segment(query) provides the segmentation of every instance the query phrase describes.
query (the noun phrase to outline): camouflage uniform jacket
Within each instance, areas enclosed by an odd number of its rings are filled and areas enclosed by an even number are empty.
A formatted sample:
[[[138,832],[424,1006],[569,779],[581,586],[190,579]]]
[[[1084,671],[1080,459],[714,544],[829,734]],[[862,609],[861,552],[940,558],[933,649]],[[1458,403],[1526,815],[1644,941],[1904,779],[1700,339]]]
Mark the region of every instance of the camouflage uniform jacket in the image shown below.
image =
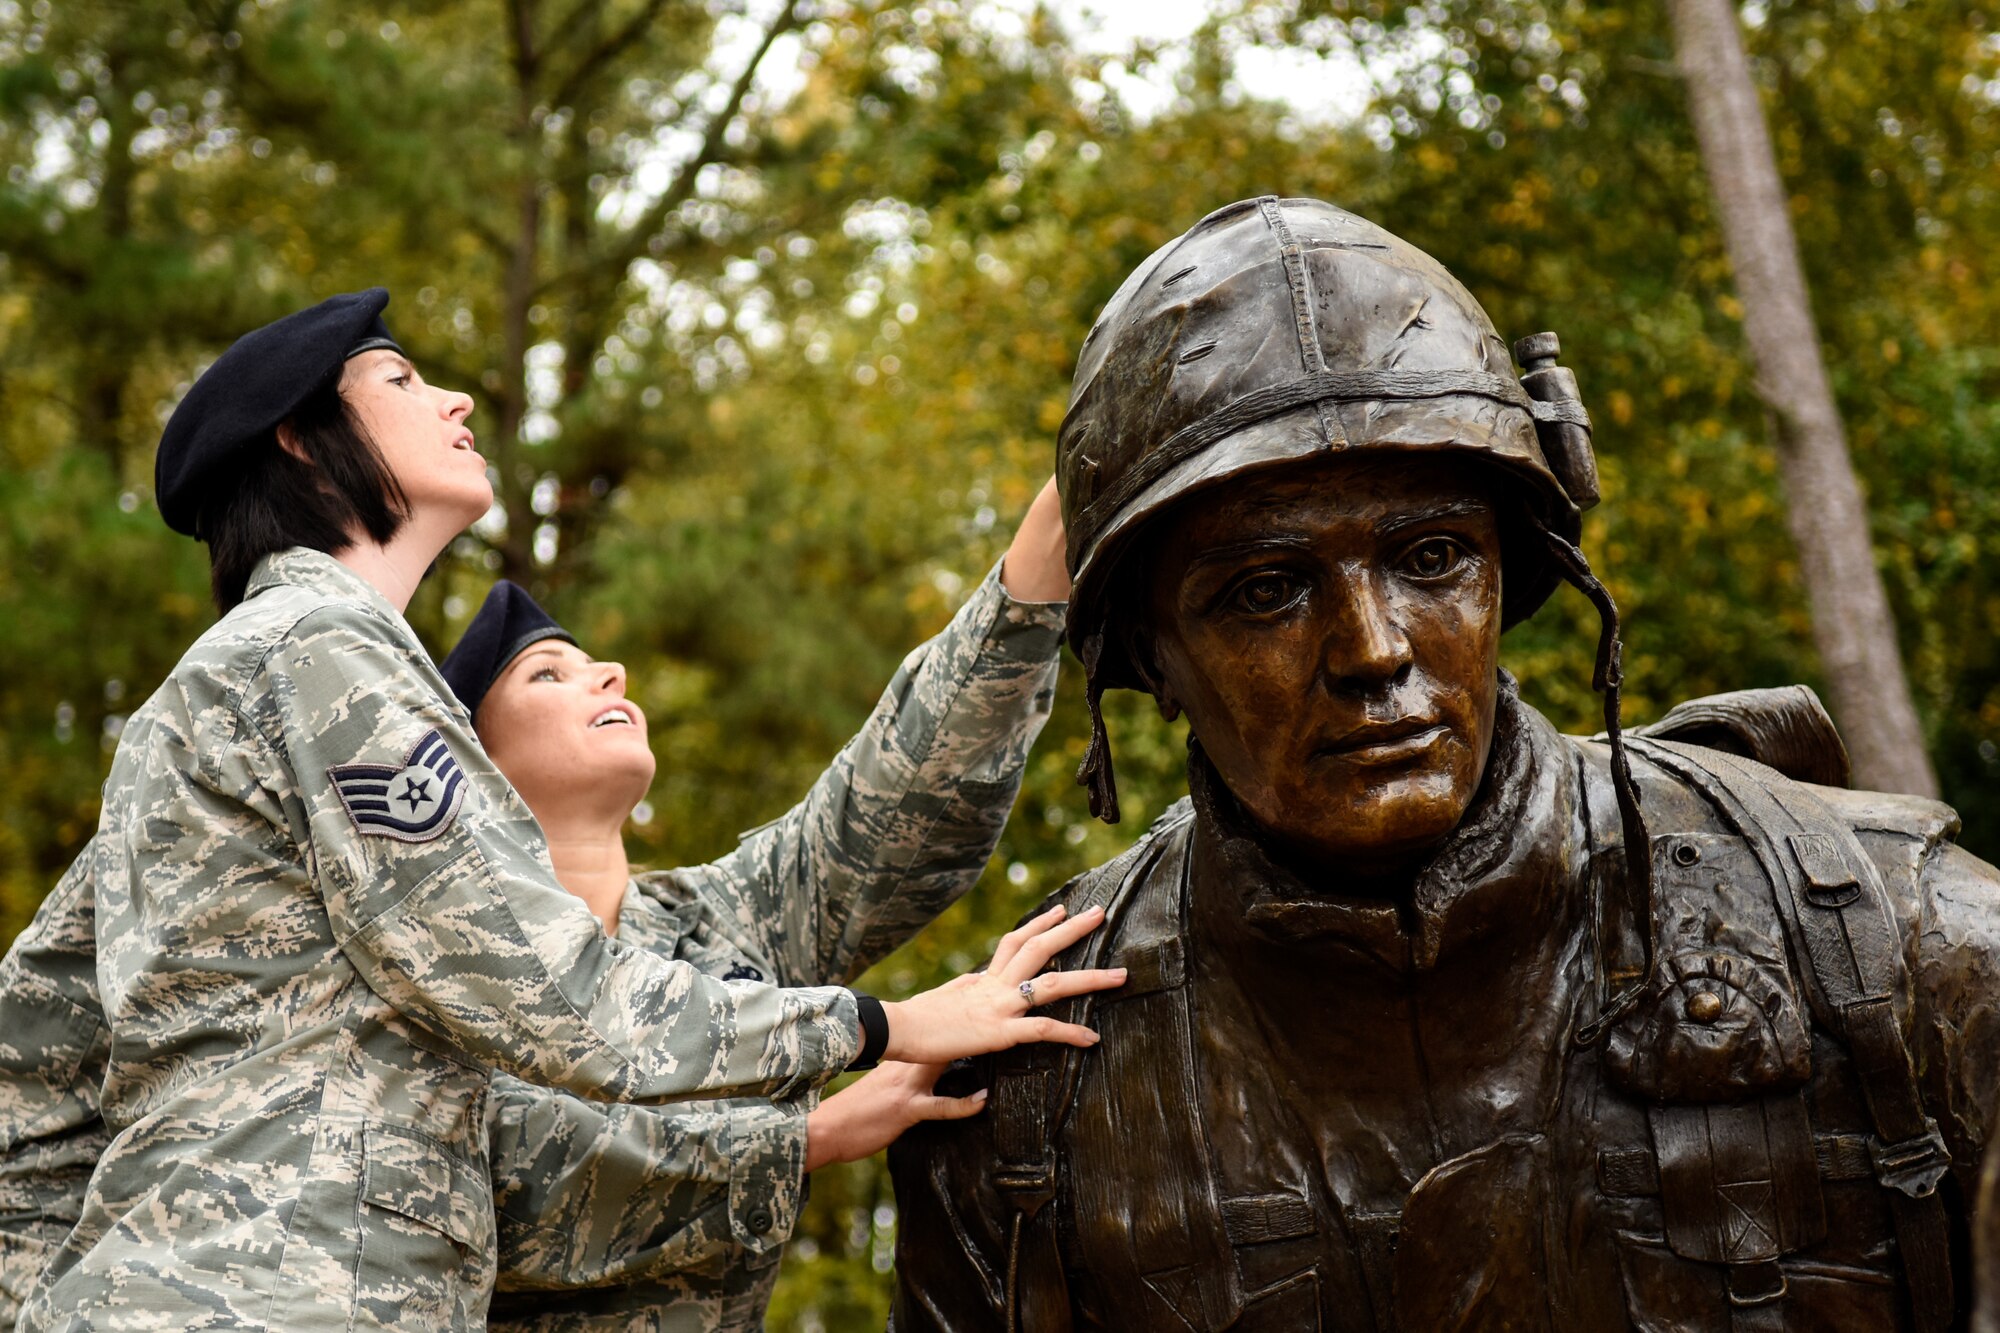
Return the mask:
[[[112,1138],[99,1115],[99,1091],[110,1048],[97,990],[94,903],[88,871],[94,859],[94,844],[86,848],[43,901],[34,920],[0,962],[0,1329],[12,1329],[29,1289],[78,1220],[91,1172]]]
[[[1009,811],[1027,750],[1047,716],[1063,610],[1012,602],[994,572],[945,631],[910,656],[863,729],[793,811],[747,835],[732,856],[712,865],[639,876],[628,889],[620,919],[620,942],[691,962],[714,976],[787,981],[852,976],[934,916],[975,882]],[[799,1202],[807,1099],[678,1105],[660,1109],[596,1105],[500,1076],[488,1112],[502,1287],[538,1289],[515,1299],[520,1327],[756,1327]],[[10,1328],[25,1291],[77,1219],[89,1171],[111,1136],[96,1112],[107,1047],[96,990],[94,925],[85,854],[53,891],[0,970],[0,1320]],[[645,1275],[649,1282],[562,1294],[564,1284],[621,1283]]]
[[[585,906],[556,883],[537,824],[485,755],[407,624],[367,583],[327,556],[296,548],[261,562],[244,602],[204,635],[130,721],[116,753],[86,874],[95,900],[96,979],[110,1041],[100,1112],[115,1136],[93,1172],[80,1217],[21,1314],[21,1328],[476,1327],[492,1283],[495,1244],[485,1109],[493,1069],[585,1095],[640,1102],[704,1093],[790,1097],[816,1087],[852,1060],[860,1034],[851,992],[727,982],[607,939]]]

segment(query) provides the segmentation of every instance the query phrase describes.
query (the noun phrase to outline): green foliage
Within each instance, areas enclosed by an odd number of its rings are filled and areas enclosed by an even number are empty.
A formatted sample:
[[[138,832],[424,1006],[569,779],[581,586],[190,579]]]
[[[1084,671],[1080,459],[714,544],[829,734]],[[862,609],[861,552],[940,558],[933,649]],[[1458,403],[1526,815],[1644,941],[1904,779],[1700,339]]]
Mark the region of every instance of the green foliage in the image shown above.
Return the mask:
[[[796,88],[749,89],[724,129],[715,121],[774,6],[669,0],[179,3],[0,4],[0,673],[0,924],[14,931],[91,829],[106,738],[208,620],[202,551],[159,528],[146,487],[152,442],[179,388],[238,331],[324,293],[386,282],[392,323],[434,379],[476,392],[481,446],[497,466],[503,511],[456,546],[411,612],[442,650],[499,570],[528,582],[596,653],[627,661],[662,760],[635,849],[660,864],[707,859],[794,800],[864,713],[898,661],[991,565],[1049,466],[1076,349],[1100,305],[1138,260],[1220,203],[1265,191],[1331,197],[1430,248],[1480,296],[1508,336],[1555,327],[1596,419],[1607,503],[1587,518],[1585,544],[1626,611],[1632,717],[1706,691],[1814,678],[1816,667],[1761,408],[1751,386],[1734,298],[1657,7],[1449,0],[1413,7],[1301,0],[1224,8],[1184,54],[1176,103],[1138,120],[1045,13],[1012,22],[970,3],[830,3],[781,15]],[[1840,2],[1745,11],[1820,321],[1940,775],[1983,856],[2000,852],[2000,556],[2000,305],[1993,300],[2000,44],[1979,8]],[[1114,830],[1092,822],[1072,778],[1086,735],[1073,665],[999,853],[978,891],[867,981],[901,996],[977,962],[1020,913],[1075,872],[1113,855],[1182,791],[1183,732],[1130,694],[1107,700],[1127,820]],[[820,1175],[771,1322],[778,1329],[881,1327],[893,1210],[877,1164]],[[1231,53],[1257,43],[1357,55],[1382,82],[1356,126],[1313,127],[1232,82]],[[1595,617],[1562,593],[1504,649],[1529,698],[1573,730],[1600,725],[1588,683]]]

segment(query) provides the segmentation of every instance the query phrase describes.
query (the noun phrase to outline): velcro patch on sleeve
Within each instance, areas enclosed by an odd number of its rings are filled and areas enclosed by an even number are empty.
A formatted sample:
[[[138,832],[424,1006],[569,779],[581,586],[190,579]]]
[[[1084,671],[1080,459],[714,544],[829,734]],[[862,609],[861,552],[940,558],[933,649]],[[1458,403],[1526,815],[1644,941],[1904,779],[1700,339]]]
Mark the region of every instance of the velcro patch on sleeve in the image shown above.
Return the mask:
[[[401,765],[357,763],[332,767],[327,774],[359,832],[413,843],[434,840],[450,827],[465,800],[467,778],[438,729],[432,728],[417,742]]]

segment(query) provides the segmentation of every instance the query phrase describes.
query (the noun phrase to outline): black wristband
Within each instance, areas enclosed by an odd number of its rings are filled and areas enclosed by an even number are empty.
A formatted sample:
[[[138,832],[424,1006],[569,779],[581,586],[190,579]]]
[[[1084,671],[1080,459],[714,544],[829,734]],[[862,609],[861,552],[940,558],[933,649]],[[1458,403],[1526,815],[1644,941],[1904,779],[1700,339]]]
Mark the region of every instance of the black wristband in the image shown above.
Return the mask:
[[[875,1068],[885,1053],[889,1039],[889,1024],[883,1003],[875,997],[854,991],[861,1028],[861,1046],[858,1054],[848,1067],[849,1071],[861,1071]]]

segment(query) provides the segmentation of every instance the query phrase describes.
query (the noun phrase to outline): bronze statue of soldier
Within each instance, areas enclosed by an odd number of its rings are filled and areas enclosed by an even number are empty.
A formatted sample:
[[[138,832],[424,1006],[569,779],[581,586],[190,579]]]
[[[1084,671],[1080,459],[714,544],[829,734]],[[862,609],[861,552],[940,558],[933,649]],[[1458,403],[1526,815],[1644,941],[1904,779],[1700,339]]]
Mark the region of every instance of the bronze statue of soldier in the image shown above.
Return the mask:
[[[1432,258],[1367,221],[1315,200],[1263,198],[1224,207],[1146,261],[1113,298],[1084,344],[1058,452],[1074,591],[1069,632],[1088,673],[1094,732],[1083,773],[1098,814],[1117,817],[1101,691],[1136,687],[1190,721],[1189,792],[1128,853],[1064,886],[1052,902],[1107,907],[1108,923],[1063,965],[1128,967],[1124,989],[1049,1007],[1102,1032],[1090,1051],[1023,1048],[955,1069],[944,1092],[991,1086],[989,1115],[912,1131],[890,1154],[901,1213],[895,1331],[1665,1330],[1949,1329],[1966,1319],[1968,1209],[2000,1079],[2000,875],[1951,843],[1956,816],[1933,801],[1845,790],[1845,750],[1809,690],[1752,691],[1685,704],[1653,727],[1620,733],[1617,611],[1578,550],[1579,511],[1597,499],[1589,424],[1551,334],[1517,344],[1523,376],[1477,301]],[[1605,734],[1566,738],[1525,703],[1497,662],[1499,639],[1566,580],[1598,607]]]

